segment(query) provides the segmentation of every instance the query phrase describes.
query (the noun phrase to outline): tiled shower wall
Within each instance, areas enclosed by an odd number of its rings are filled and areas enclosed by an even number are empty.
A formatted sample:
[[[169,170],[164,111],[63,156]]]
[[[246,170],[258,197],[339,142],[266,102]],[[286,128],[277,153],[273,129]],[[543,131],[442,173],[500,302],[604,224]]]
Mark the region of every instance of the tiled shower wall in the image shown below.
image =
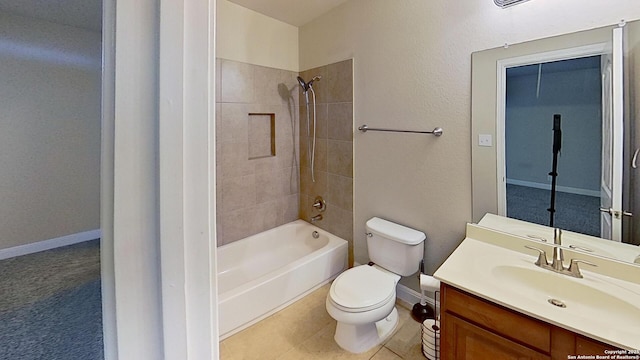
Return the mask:
[[[217,232],[218,246],[226,244],[297,219],[299,215],[299,208],[298,93],[297,73],[221,59],[216,60],[217,83],[216,97],[217,211]],[[274,119],[274,128],[270,126],[271,113]]]
[[[314,224],[348,241],[352,260],[353,228],[353,92],[352,59],[305,71],[300,74],[307,82],[316,74],[323,77],[313,85],[316,92],[317,132],[315,170],[316,183],[311,181],[310,166],[307,155],[307,121],[305,100],[296,79],[298,73],[221,59],[217,59],[216,120],[217,172],[217,239],[220,246],[300,218],[307,221],[318,212],[311,207],[315,196],[322,196],[327,204],[327,210],[322,213],[324,218]],[[248,114],[275,114],[275,156],[252,156],[249,149],[268,148],[261,141],[267,141],[265,115],[253,116]],[[260,138],[249,141],[257,133]],[[260,142],[256,148],[250,144]]]
[[[304,71],[300,75],[306,82],[318,74],[322,79],[313,83],[313,87],[316,93],[316,110],[317,120],[316,129],[315,184],[311,179],[310,163],[307,153],[307,144],[312,140],[307,138],[307,116],[304,94],[300,93],[300,175],[300,218],[309,221],[311,217],[319,214],[312,206],[315,196],[321,196],[326,201],[327,207],[322,220],[315,222],[316,225],[348,241],[349,243],[350,264],[352,265],[353,243],[353,59]],[[309,134],[313,134],[312,126]]]

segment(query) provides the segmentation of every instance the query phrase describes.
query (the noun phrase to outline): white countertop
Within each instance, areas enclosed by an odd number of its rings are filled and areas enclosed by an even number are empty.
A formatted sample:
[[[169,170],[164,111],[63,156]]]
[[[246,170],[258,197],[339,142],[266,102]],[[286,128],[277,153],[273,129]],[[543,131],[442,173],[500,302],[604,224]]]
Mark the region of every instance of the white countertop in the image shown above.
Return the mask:
[[[485,299],[516,311],[617,347],[632,350],[640,349],[640,274],[637,266],[565,251],[565,263],[575,256],[598,264],[597,273],[586,266],[581,267],[584,278],[578,279],[534,266],[537,256],[534,251],[525,249],[524,245],[535,246],[547,250],[543,244],[480,228],[471,224],[467,228],[467,237],[435,273],[434,277],[443,282]],[[562,308],[551,305],[548,301],[551,297],[563,300],[568,307]],[[532,280],[530,284],[511,274],[525,274]],[[614,277],[608,275],[619,273],[624,276]]]

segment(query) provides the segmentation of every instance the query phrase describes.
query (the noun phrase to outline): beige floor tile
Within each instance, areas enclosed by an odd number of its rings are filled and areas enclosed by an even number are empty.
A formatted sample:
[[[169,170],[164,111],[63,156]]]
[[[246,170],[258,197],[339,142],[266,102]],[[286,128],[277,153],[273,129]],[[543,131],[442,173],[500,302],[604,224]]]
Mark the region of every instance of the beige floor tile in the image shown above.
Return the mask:
[[[403,360],[403,358],[399,356],[390,350],[384,347],[374,355],[371,359],[372,360]]]
[[[369,359],[383,346],[379,345],[364,353],[360,354],[352,354],[340,348],[336,343],[334,339],[335,329],[335,323],[330,325],[329,325],[311,338],[302,344],[303,347],[312,359],[339,359],[360,360]]]
[[[333,339],[336,323],[328,314],[325,307],[325,300],[331,284],[327,284],[272,316],[222,341],[220,345],[221,359],[226,360],[263,359],[305,360],[332,359],[373,359],[378,360],[393,359],[423,359],[420,344],[420,328],[418,323],[412,320],[409,309],[401,306],[397,306],[399,317],[398,327],[393,336],[386,342],[385,347],[380,345],[363,354],[352,354],[340,348]]]
[[[421,344],[421,333],[420,324],[409,317],[399,328],[389,341],[384,345],[390,350],[406,359],[408,354],[414,352],[415,348],[420,348]]]
[[[219,347],[220,355],[220,359],[223,360],[235,360],[235,359],[226,345],[224,341],[222,342],[221,342]]]
[[[314,360],[319,358],[314,354],[301,345],[295,347],[283,355],[279,360]]]
[[[283,329],[287,326],[275,316],[272,316],[226,339],[224,343],[234,360],[265,359],[277,359],[291,349],[295,346],[287,337]]]
[[[324,303],[320,304],[309,303],[307,307],[297,307],[287,312],[279,313],[274,316],[285,325],[281,327],[283,335],[292,343],[296,345],[304,342],[329,325],[335,326],[335,321],[329,315],[326,310]]]

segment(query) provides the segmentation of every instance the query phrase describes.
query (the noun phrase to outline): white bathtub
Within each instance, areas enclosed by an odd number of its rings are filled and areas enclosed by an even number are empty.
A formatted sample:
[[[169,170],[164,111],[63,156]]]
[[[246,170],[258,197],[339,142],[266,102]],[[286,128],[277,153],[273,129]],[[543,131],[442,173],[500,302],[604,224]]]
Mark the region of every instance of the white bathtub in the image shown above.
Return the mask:
[[[347,242],[340,238],[310,224],[301,219],[217,248],[218,281],[219,332],[222,340],[231,335],[279,310],[331,280],[347,268]],[[320,236],[316,240],[311,234],[316,230]]]

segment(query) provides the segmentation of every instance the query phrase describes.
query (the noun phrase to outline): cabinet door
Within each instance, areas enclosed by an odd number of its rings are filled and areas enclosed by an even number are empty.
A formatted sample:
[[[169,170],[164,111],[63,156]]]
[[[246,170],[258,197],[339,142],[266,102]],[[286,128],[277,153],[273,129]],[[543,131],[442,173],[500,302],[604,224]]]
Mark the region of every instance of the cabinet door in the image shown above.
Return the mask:
[[[590,339],[577,335],[576,338],[576,355],[606,355],[604,350],[614,350],[618,348]]]
[[[443,313],[443,321],[447,322],[443,336],[444,341],[442,349],[442,360],[463,360],[502,359],[506,360],[513,359],[551,359],[548,355],[540,353],[522,345],[504,338],[484,329],[470,323],[454,315],[447,313]]]

